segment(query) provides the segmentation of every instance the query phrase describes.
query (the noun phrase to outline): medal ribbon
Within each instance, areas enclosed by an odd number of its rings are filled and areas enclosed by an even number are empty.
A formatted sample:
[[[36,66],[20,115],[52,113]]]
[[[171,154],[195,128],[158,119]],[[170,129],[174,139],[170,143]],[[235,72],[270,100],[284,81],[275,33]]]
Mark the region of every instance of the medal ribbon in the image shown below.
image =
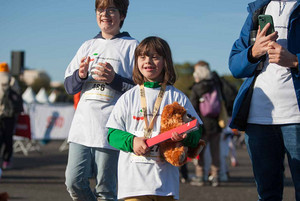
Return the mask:
[[[153,115],[149,125],[147,117],[147,106],[145,93],[144,84],[140,85],[140,89],[141,103],[144,119],[145,124],[144,131],[144,137],[147,138],[151,138],[154,125],[154,121],[156,117],[160,107],[163,97],[166,87],[166,83],[163,83],[155,103],[153,111]]]

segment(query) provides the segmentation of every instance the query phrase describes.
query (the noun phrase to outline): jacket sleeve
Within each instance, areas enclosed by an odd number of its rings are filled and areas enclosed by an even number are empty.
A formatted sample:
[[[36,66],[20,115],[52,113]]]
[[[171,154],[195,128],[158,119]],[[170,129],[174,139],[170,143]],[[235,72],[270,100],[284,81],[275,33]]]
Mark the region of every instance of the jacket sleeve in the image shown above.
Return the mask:
[[[235,78],[242,78],[249,77],[253,76],[255,70],[259,62],[259,61],[255,63],[251,63],[248,58],[248,52],[251,47],[249,44],[251,27],[252,27],[252,14],[249,14],[242,28],[239,39],[235,41],[235,42],[230,53],[229,60],[229,68],[232,74]]]
[[[64,81],[64,86],[67,93],[73,95],[81,91],[83,84],[87,78],[83,79],[82,80],[79,76],[78,69],[74,71],[74,73],[70,76],[66,77]]]
[[[114,78],[112,82],[109,84],[111,88],[121,93],[123,93],[132,88],[135,84],[132,80],[131,78],[127,78],[120,75],[116,73]],[[134,62],[134,54],[135,50],[138,45],[138,44],[137,40],[136,42],[131,44],[128,49],[128,53],[127,57],[128,57],[127,69],[132,68],[133,70]]]
[[[65,72],[64,86],[67,93],[71,95],[73,95],[81,91],[82,87],[84,83],[88,77],[81,79],[78,72],[81,61],[82,58],[88,56],[87,42],[83,43],[77,51],[75,55],[69,64]]]
[[[132,88],[135,84],[132,80],[127,78],[123,77],[116,73],[114,78],[112,82],[109,85],[115,90],[119,92],[123,93]]]

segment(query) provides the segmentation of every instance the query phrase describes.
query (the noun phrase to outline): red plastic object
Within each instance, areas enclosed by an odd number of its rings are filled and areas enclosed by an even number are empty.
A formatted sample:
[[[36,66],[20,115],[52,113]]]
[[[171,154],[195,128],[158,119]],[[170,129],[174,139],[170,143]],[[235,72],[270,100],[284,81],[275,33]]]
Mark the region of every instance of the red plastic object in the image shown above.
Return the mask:
[[[187,133],[195,130],[196,129],[198,124],[197,119],[193,120],[192,121],[178,127],[165,132],[158,135],[152,138],[147,139],[146,142],[147,146],[150,147],[160,143],[169,139],[172,137],[172,133],[175,132],[176,132],[179,134]]]

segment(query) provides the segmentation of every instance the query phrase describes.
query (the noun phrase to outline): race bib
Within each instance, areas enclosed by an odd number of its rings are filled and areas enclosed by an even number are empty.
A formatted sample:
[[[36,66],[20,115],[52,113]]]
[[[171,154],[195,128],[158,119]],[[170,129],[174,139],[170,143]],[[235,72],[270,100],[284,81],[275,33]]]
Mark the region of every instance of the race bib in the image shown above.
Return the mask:
[[[115,95],[115,90],[114,90],[108,85],[103,82],[97,81],[92,78],[93,77],[89,77],[83,87],[83,98],[87,100],[96,100],[106,102],[110,102],[114,99]]]
[[[143,156],[138,156],[133,153],[131,153],[130,160],[131,162],[138,163],[149,163],[151,164],[164,162],[163,158],[160,155],[159,151],[159,147],[160,146],[156,145],[152,147],[151,147],[149,152],[145,153],[147,154]]]
[[[133,153],[131,153],[130,157],[130,161],[136,163],[152,163],[150,164],[165,162],[161,155],[160,156],[159,147],[160,146],[156,145],[152,147],[151,147],[149,151],[143,156],[138,156]],[[143,136],[143,131],[140,131],[135,133],[136,136],[141,137]],[[152,136],[154,136],[158,134],[153,132]]]

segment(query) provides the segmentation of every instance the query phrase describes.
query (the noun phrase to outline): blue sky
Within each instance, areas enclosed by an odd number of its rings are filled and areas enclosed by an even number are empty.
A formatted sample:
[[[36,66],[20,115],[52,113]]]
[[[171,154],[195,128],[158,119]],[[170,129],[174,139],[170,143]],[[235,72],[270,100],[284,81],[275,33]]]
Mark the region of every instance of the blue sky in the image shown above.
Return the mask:
[[[228,58],[232,45],[239,35],[242,26],[247,16],[247,5],[251,0],[227,0],[223,1],[217,0],[206,1],[202,0],[188,0],[184,1],[174,0],[130,0],[130,4],[127,17],[121,31],[128,31],[132,36],[140,41],[150,35],[160,36],[168,42],[173,54],[174,63],[182,63],[186,62],[195,63],[200,60],[205,60],[210,63],[212,69],[221,74],[230,74],[228,67]],[[45,1],[37,0],[0,0],[1,4],[0,21],[0,62],[6,62],[11,63],[11,51],[25,51],[25,67],[31,69],[38,69],[46,71],[53,81],[63,81],[65,69],[83,42],[93,37],[100,31],[97,25],[94,9],[94,0],[49,0]]]

